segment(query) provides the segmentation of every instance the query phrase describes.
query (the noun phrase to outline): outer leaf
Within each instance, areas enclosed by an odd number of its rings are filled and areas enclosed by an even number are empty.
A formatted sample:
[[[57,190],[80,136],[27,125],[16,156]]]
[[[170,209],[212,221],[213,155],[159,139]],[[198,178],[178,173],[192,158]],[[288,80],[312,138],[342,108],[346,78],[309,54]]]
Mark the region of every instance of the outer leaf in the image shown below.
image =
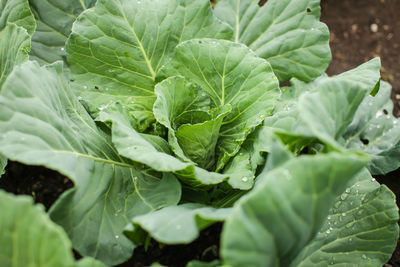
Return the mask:
[[[182,161],[175,157],[157,149],[141,135],[134,130],[130,125],[129,120],[121,106],[117,105],[101,112],[98,119],[104,122],[108,121],[112,121],[112,140],[119,153],[123,156],[137,162],[143,163],[153,169],[162,172],[173,172],[186,183],[191,185],[194,187],[203,187],[206,185],[221,183],[228,176],[215,173],[208,172],[197,167],[192,163],[187,163]]]
[[[329,265],[338,266],[381,266],[389,260],[396,245],[398,237],[398,211],[393,193],[384,185],[379,185],[371,176],[368,171],[365,170],[358,175],[342,195],[338,197],[333,209],[332,208],[325,223],[320,232],[312,242],[306,246],[296,259],[290,266],[297,266],[301,267],[312,266],[325,266]]]
[[[359,107],[352,122],[348,128],[344,136],[346,140],[345,144],[348,148],[355,149],[361,149],[372,156],[372,161],[369,168],[373,174],[385,174],[400,167],[400,125],[399,120],[392,115],[393,107],[393,103],[390,98],[391,92],[391,86],[387,83],[381,82],[379,91],[375,97],[370,96],[366,97]]]
[[[32,45],[31,58],[38,60],[41,63],[52,63],[58,60],[65,59],[65,44],[68,37],[71,32],[72,25],[80,13],[95,4],[96,0],[70,0],[66,1],[62,0],[29,0],[30,6],[34,13],[38,25],[35,33],[32,39]]]
[[[73,266],[74,260],[72,250],[71,243],[63,229],[59,226],[53,223],[46,214],[42,205],[33,206],[33,202],[32,198],[25,196],[19,196],[17,197],[0,190],[0,208],[1,212],[0,219],[0,232],[1,230],[0,241],[1,246],[0,255],[0,266],[13,266],[50,267],[54,266],[67,267]]]
[[[8,76],[14,67],[15,66],[20,64],[28,59],[28,55],[30,48],[30,37],[25,29],[14,24],[8,24],[0,33],[0,89]]]
[[[376,85],[379,80],[379,75],[380,63],[379,59],[374,59],[356,68],[337,76],[329,77],[323,76],[311,83],[306,84],[293,79],[294,87],[286,88],[283,94],[284,98],[278,105],[278,109],[275,114],[265,120],[264,125],[269,127],[274,131],[280,131],[280,136],[286,138],[285,143],[290,144],[292,150],[297,153],[301,151],[304,147],[310,145],[315,138],[338,149],[342,148],[345,144],[344,136],[356,113],[360,105]]]
[[[139,227],[148,232],[151,236],[153,238],[162,243],[169,244],[187,244],[195,240],[199,236],[199,232],[209,226],[216,222],[223,221],[229,216],[231,209],[217,209],[195,203],[188,203],[177,206],[168,207],[145,215],[139,216],[133,218],[133,223],[136,227],[135,228]]]
[[[280,81],[286,81],[293,77],[306,81],[310,81],[321,75],[327,67],[331,59],[331,55],[329,45],[329,32],[327,26],[319,21],[320,15],[320,0],[268,0],[264,6],[258,7],[258,0],[219,0],[215,8],[215,12],[218,17],[224,21],[228,22],[236,31],[232,40],[245,44],[261,57],[267,59],[271,64]]]
[[[273,171],[259,177],[261,181],[252,191],[235,204],[231,216],[227,219],[222,236],[221,251],[224,262],[232,266],[287,266],[301,250],[319,231],[327,216],[329,210],[338,194],[343,192],[349,179],[361,169],[366,162],[363,158],[353,155],[347,155],[332,153],[318,156],[304,156],[289,161]]]
[[[326,78],[317,84],[318,91],[305,94],[300,97],[298,105],[299,115],[304,127],[300,126],[302,132],[310,132],[315,136],[333,145],[337,140],[339,141],[350,124],[358,107],[362,101],[374,88],[380,77],[380,59],[374,59],[346,73],[330,78]]]
[[[1,177],[5,172],[5,168],[7,165],[7,158],[0,154],[0,179]]]
[[[92,258],[86,257],[76,262],[75,267],[106,267],[106,265],[105,265],[99,261],[96,260]]]
[[[26,29],[29,35],[32,35],[35,30],[36,26],[35,20],[29,7],[28,0],[2,0],[0,3],[0,30],[2,30],[6,27],[8,23],[12,23],[17,25]]]
[[[83,255],[96,257],[108,264],[117,264],[129,258],[134,245],[122,235],[122,230],[131,217],[170,205],[176,204],[179,200],[180,185],[175,178],[168,175],[161,180],[149,174],[138,172],[132,164],[121,159],[108,137],[101,132],[72,93],[64,78],[62,67],[58,64],[43,69],[34,62],[28,62],[16,68],[4,84],[0,99],[0,152],[11,159],[32,165],[42,165],[58,171],[71,178],[76,187],[64,193],[51,209],[50,213],[53,220],[62,225],[70,237],[74,247]]]
[[[67,44],[68,59],[77,82],[83,86],[81,95],[93,109],[117,100],[124,104],[136,121],[140,130],[144,130],[154,118],[151,111],[155,98],[153,91],[157,74],[163,65],[167,63],[174,52],[175,46],[183,41],[197,37],[231,38],[232,33],[230,27],[222,23],[214,17],[208,0],[193,1],[189,0],[147,0],[135,1],[125,0],[117,1],[99,0],[94,8],[82,14],[74,25],[71,36]],[[95,85],[100,90],[94,89]]]
[[[28,53],[30,49],[30,36],[35,31],[36,25],[27,0],[2,0],[0,3],[0,90],[5,80],[14,67],[28,59]]]
[[[184,42],[177,47],[176,56],[176,68],[179,73],[200,85],[209,96],[216,107],[228,104],[232,105],[232,111],[225,117],[221,130],[216,152],[218,157],[217,171],[222,169],[228,160],[238,152],[242,143],[250,132],[263,121],[266,116],[270,115],[280,93],[278,82],[268,62],[258,57],[245,46],[228,41],[208,39],[197,39]]]

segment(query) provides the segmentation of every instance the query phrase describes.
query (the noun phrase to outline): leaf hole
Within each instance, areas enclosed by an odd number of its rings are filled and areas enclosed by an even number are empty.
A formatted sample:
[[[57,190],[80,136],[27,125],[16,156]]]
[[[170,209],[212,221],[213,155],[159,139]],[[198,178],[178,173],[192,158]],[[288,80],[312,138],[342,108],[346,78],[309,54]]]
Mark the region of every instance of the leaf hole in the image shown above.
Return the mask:
[[[383,113],[386,115],[388,115],[388,111],[385,109],[384,108]]]
[[[361,141],[364,145],[368,145],[369,144],[369,140],[367,139],[361,139]]]
[[[307,13],[311,13],[311,9],[309,8],[307,8],[306,11]]]
[[[94,86],[95,89],[98,90],[99,90],[99,87],[98,86]]]
[[[260,7],[261,7],[266,4],[268,0],[260,0],[258,4]]]

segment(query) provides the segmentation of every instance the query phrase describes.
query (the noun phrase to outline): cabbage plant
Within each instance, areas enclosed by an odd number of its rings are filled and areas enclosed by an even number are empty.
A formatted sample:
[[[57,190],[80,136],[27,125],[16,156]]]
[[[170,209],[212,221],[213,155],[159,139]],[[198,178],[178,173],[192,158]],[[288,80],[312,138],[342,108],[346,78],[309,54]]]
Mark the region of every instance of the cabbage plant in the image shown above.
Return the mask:
[[[381,266],[390,258],[398,238],[398,211],[393,193],[370,176],[385,174],[400,167],[400,123],[392,114],[391,86],[380,79],[380,59],[374,59],[337,76],[329,77],[324,73],[331,59],[328,27],[320,21],[320,0],[270,0],[261,6],[254,0],[219,0],[213,9],[208,0],[70,0],[5,0],[0,3],[0,154],[2,171],[8,159],[55,170],[73,180],[74,187],[64,192],[46,214],[41,206],[34,206],[28,197],[16,197],[4,192],[0,192],[1,266],[112,266],[128,261],[135,248],[153,239],[162,245],[189,244],[200,235],[200,231],[218,222],[223,222],[220,246],[220,258],[210,263],[193,261],[187,266]],[[85,258],[74,261],[72,249]]]

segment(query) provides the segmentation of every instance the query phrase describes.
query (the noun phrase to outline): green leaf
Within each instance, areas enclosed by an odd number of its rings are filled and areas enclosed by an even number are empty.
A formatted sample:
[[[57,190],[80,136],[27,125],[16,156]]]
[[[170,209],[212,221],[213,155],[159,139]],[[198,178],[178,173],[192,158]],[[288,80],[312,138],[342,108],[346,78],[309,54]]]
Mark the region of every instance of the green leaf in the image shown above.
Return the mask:
[[[221,266],[221,264],[219,260],[215,260],[211,262],[203,262],[195,260],[191,261],[185,266],[188,267],[217,267]]]
[[[265,127],[260,126],[253,133],[248,136],[246,140],[242,145],[239,153],[234,156],[226,166],[223,171],[224,174],[228,174],[229,176],[228,182],[233,188],[237,189],[246,190],[250,189],[253,185],[256,171],[258,166],[265,164],[265,158],[260,154],[270,150],[265,150],[265,145],[271,142],[265,135]]]
[[[182,77],[175,76],[164,80],[156,85],[155,92],[157,98],[154,104],[153,111],[155,117],[157,121],[168,129],[168,141],[174,153],[181,159],[189,162],[191,161],[183,151],[176,137],[176,131],[182,124],[203,122],[203,121],[211,118],[208,112],[211,108],[210,98],[204,93],[198,85],[190,83]]]
[[[145,0],[137,1],[123,0],[119,1],[99,0],[94,8],[83,13],[77,20],[73,27],[71,35],[67,43],[68,60],[76,82],[80,85],[80,94],[93,110],[111,102],[119,101],[123,104],[136,122],[140,131],[145,130],[154,119],[152,112],[152,107],[155,100],[154,89],[156,77],[162,67],[167,64],[174,53],[175,46],[183,41],[197,37],[230,38],[232,31],[228,25],[222,23],[214,17],[208,0],[193,1],[189,0]]]
[[[289,161],[276,169],[258,177],[260,181],[254,189],[238,201],[233,208],[231,216],[227,219],[222,233],[221,252],[224,263],[234,266],[287,266],[313,237],[317,234],[327,217],[330,209],[338,195],[344,191],[348,181],[367,163],[364,158],[350,154],[331,153],[317,156],[302,156]]]
[[[195,240],[199,235],[200,231],[217,222],[224,221],[229,216],[231,209],[218,209],[195,203],[187,203],[177,206],[167,207],[157,211],[140,216],[134,217],[132,221],[135,226],[134,229],[139,230],[138,227],[139,227],[149,233],[151,237],[160,242],[166,244],[188,244]]]
[[[209,170],[214,169],[215,163],[215,152],[221,126],[224,118],[228,115],[231,110],[230,105],[220,107],[222,111],[216,110],[218,115],[211,119],[201,123],[181,125],[176,132],[176,136],[179,144],[187,156],[199,165],[199,167]]]
[[[299,130],[307,135],[310,134],[317,137],[333,146],[337,144],[336,140],[340,142],[343,135],[352,121],[357,110],[362,101],[371,91],[379,80],[380,76],[380,59],[373,59],[357,68],[334,77],[323,79],[315,85],[318,90],[301,95],[298,104],[298,111],[301,122],[298,123]]]
[[[4,82],[15,66],[20,64],[28,60],[28,55],[30,48],[30,37],[25,28],[17,26],[17,25],[10,23],[0,32],[0,59],[1,57],[0,66],[0,90]]]
[[[65,50],[65,44],[69,35],[71,32],[72,24],[83,11],[95,4],[96,0],[71,0],[67,1],[61,0],[29,0],[30,7],[34,13],[37,23],[37,28],[32,38],[32,45],[31,58],[36,60],[43,64],[52,63],[58,60],[65,60],[66,55]]]
[[[352,266],[381,266],[389,260],[396,245],[399,231],[398,226],[398,211],[393,193],[384,185],[379,185],[371,176],[368,171],[365,170],[352,180],[351,186],[347,188],[343,194],[337,198],[336,202],[330,212],[324,225],[318,234],[302,251],[290,266],[296,266],[300,267],[313,266],[341,265]]]
[[[164,172],[174,172],[182,181],[195,187],[203,187],[207,185],[220,183],[225,180],[228,176],[215,173],[212,173],[197,167],[193,163],[184,162],[177,158],[159,149],[157,150],[145,137],[134,130],[129,123],[129,119],[125,114],[126,112],[121,105],[113,105],[100,112],[99,120],[105,122],[112,122],[112,140],[119,154],[136,162],[142,163],[157,171]]]
[[[86,257],[76,262],[75,267],[106,267],[106,265],[105,265],[101,262],[89,257]]]
[[[359,149],[367,153],[372,156],[372,161],[369,166],[370,171],[374,174],[385,174],[400,167],[400,121],[393,116],[393,103],[390,97],[391,93],[391,86],[385,82],[381,82],[379,90],[375,97],[367,96],[360,105],[356,113],[352,122],[349,126],[344,135],[346,147],[350,149]]]
[[[331,59],[331,55],[329,45],[329,32],[327,26],[319,21],[320,15],[320,0],[268,0],[264,6],[260,7],[257,0],[219,0],[215,8],[215,14],[222,20],[228,23],[235,31],[233,41],[245,44],[259,56],[268,60],[272,66],[275,73],[281,82],[286,81],[293,77],[306,81],[310,81],[321,75],[326,69]]]
[[[243,45],[227,41],[208,39],[195,39],[183,43],[177,46],[175,61],[177,71],[183,76],[199,85],[211,99],[215,107],[223,106],[228,104],[232,106],[232,110],[224,119],[220,132],[216,153],[218,157],[216,171],[221,170],[230,158],[236,154],[249,133],[265,119],[271,113],[280,93],[278,82],[268,62],[256,56],[253,52]]]
[[[35,30],[36,26],[35,20],[29,6],[28,0],[2,0],[0,3],[0,30],[2,30],[8,25],[6,24],[12,23],[18,26],[22,27],[26,29],[29,35],[32,35]]]
[[[72,251],[71,243],[63,229],[51,221],[45,212],[43,205],[33,205],[32,198],[25,196],[14,196],[5,192],[0,189],[0,208],[1,212],[0,219],[0,243],[1,247],[0,254],[0,266],[15,266],[50,267],[54,266],[67,267],[73,266],[74,262]]]
[[[7,158],[0,154],[0,179],[1,177],[5,172],[5,167],[6,167],[8,162]]]
[[[16,67],[3,86],[0,98],[0,152],[10,159],[32,165],[42,165],[60,172],[73,180],[76,186],[64,193],[51,208],[50,215],[55,222],[63,226],[72,241],[73,246],[81,255],[93,257],[111,265],[121,263],[130,257],[134,246],[122,233],[123,228],[134,215],[143,214],[162,207],[177,204],[180,196],[180,184],[175,178],[167,174],[161,180],[145,170],[139,172],[134,165],[119,156],[109,137],[100,130],[73,94],[66,81],[60,64],[51,65],[45,68],[34,62],[28,62]]]
[[[310,145],[317,138],[322,142],[337,149],[343,149],[345,145],[345,141],[344,136],[356,113],[360,105],[379,81],[380,73],[380,59],[374,59],[352,70],[333,77],[322,76],[308,85],[292,78],[293,87],[285,88],[283,98],[278,105],[278,109],[275,114],[264,121],[264,125],[271,128],[275,132],[279,132],[280,137],[286,138],[285,142],[291,146],[291,150],[298,153],[306,146]]]
[[[157,99],[153,108],[154,114],[158,122],[164,125],[168,130],[169,143],[177,156],[186,161],[192,161],[196,163],[201,167],[209,170],[213,169],[215,162],[215,151],[220,129],[224,118],[231,110],[230,105],[221,106],[213,109],[210,102],[210,97],[197,85],[188,82],[182,77],[175,76],[167,79],[156,85],[156,91]]]
[[[30,41],[31,35],[35,31],[36,25],[35,21],[29,7],[28,0],[4,0],[0,2],[0,83],[0,90],[5,80],[15,66],[27,60],[31,45]]]

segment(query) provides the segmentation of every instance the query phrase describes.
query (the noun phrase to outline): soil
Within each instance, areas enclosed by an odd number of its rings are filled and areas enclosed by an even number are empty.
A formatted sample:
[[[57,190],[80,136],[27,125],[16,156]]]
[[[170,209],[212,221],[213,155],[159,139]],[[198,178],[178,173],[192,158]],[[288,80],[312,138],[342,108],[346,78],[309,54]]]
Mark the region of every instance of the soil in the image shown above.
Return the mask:
[[[321,20],[327,24],[331,32],[331,44],[333,60],[327,71],[329,75],[334,75],[356,67],[374,57],[380,57],[382,61],[382,78],[392,84],[393,88],[392,98],[394,103],[394,115],[400,117],[400,40],[400,0],[322,0],[322,16]],[[211,261],[218,258],[219,244],[219,238],[222,226],[217,224],[201,232],[199,239],[189,245],[160,247],[156,242],[150,241],[147,250],[142,246],[136,249],[131,259],[118,267],[135,267],[148,266],[155,261],[168,266],[185,266],[188,261],[194,260]],[[13,193],[31,195],[37,203],[42,203],[48,210],[61,193],[73,186],[72,182],[67,178],[55,172],[42,167],[28,166],[15,162],[9,162],[5,174],[0,180],[0,188]],[[397,195],[397,203],[400,204],[400,169],[384,176],[376,177],[379,182],[388,186]],[[400,247],[399,244],[391,259],[384,267],[400,267]]]

